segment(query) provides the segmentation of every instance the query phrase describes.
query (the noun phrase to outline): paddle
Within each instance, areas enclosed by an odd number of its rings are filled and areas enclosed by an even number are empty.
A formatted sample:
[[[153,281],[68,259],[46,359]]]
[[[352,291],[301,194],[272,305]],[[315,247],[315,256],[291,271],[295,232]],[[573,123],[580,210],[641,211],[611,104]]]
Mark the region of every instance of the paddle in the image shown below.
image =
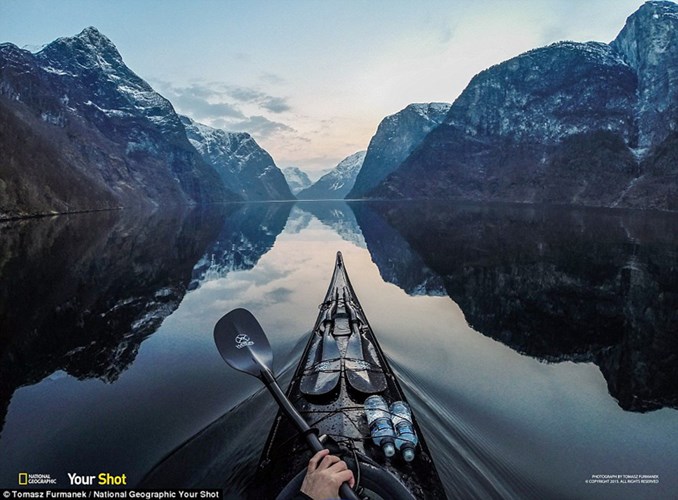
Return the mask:
[[[318,333],[323,336],[318,340],[319,347],[314,354],[312,364],[302,376],[300,382],[300,390],[302,394],[309,396],[321,396],[332,392],[338,385],[342,371],[341,354],[332,333],[334,320],[338,304],[338,297],[335,292],[333,300],[322,305],[325,309],[323,313],[323,319],[318,328]]]
[[[310,372],[304,374],[301,379],[300,384],[300,390],[304,395],[319,396],[327,394],[333,391],[337,386],[339,382],[341,373],[341,354],[329,327],[327,327],[323,336],[320,346],[320,358],[314,364]]]
[[[343,369],[347,383],[355,390],[364,394],[376,394],[384,391],[388,387],[385,375],[373,357],[374,350],[369,341],[361,335],[359,325],[362,321],[355,306],[351,303],[347,287],[343,287],[343,301],[341,307],[342,318],[336,318],[339,300],[336,289],[336,297],[331,306],[326,306],[322,329],[317,329],[322,337],[314,340],[320,345],[312,354],[311,364],[304,373],[300,382],[300,391],[306,396],[322,396],[331,392],[337,387]],[[341,333],[340,337],[345,338],[344,355],[340,351],[335,337],[337,329],[348,331],[348,335]],[[350,325],[348,329],[338,325],[342,321]],[[370,360],[365,358],[369,354]]]
[[[374,347],[370,351],[371,343],[361,335],[359,326],[362,322],[356,306],[351,302],[348,288],[344,286],[343,295],[345,309],[349,317],[351,333],[346,348],[344,364],[347,383],[354,389],[365,394],[376,394],[384,391],[388,387],[385,375],[373,358]],[[366,358],[366,353],[370,355],[371,363]]]
[[[363,339],[356,324],[351,324],[352,333],[347,344],[346,353],[344,364],[346,379],[349,385],[355,390],[365,394],[377,394],[383,392],[387,387],[387,383],[385,375],[376,363],[371,363],[365,359],[365,351],[363,343],[369,341]]]
[[[226,363],[235,369],[254,376],[258,378],[263,382],[283,411],[293,422],[305,439],[312,452],[316,453],[324,448],[317,436],[285,395],[275,379],[272,370],[272,351],[268,340],[262,328],[254,316],[247,310],[240,308],[232,311],[223,316],[215,325],[214,334],[215,343],[219,352]],[[350,500],[360,500],[348,483],[343,483],[340,488],[341,497]]]

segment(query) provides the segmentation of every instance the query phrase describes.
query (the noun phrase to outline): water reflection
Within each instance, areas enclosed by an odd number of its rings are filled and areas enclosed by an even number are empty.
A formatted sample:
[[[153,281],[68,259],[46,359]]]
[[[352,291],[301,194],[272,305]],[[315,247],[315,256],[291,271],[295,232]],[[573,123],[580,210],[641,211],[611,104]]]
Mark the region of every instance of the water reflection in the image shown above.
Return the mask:
[[[160,214],[135,214],[116,212],[59,217],[3,224],[0,242],[0,275],[3,283],[0,289],[0,413],[3,425],[9,401],[16,388],[36,383],[54,372],[63,371],[79,379],[96,378],[112,383],[134,360],[140,344],[178,305],[185,293],[193,266],[209,241],[213,241],[222,213],[183,210]]]
[[[377,266],[384,281],[395,284],[411,295],[420,295],[439,296],[445,294],[443,281],[437,273],[431,270],[403,236],[383,219],[377,211],[373,210],[373,205],[365,203],[354,203],[352,206],[373,260]]]
[[[480,332],[504,343],[517,351],[545,361],[589,361],[599,365],[610,391],[623,409],[642,412],[667,406],[678,407],[678,237],[676,215],[493,205],[450,205],[430,203],[361,203],[353,206],[370,251],[382,274],[408,291],[413,289],[411,267],[421,269],[423,264],[442,278],[446,292],[462,309],[470,325]],[[403,244],[388,245],[385,226],[392,227],[414,252],[403,251]]]
[[[56,217],[3,224],[0,242],[0,354],[0,432],[3,428],[8,406],[15,390],[20,387],[35,384],[51,374],[62,372],[81,380],[93,378],[112,383],[134,362],[141,343],[178,307],[188,289],[198,287],[201,282],[225,275],[229,270],[250,269],[271,246],[283,228],[290,209],[290,204],[218,205],[209,209],[188,209],[149,213],[113,212]]]
[[[277,374],[293,369],[327,285],[335,252],[341,249],[361,300],[403,385],[408,387],[450,495],[489,491],[503,497],[554,497],[573,488],[593,472],[607,472],[608,457],[619,455],[624,474],[648,463],[662,474],[675,464],[675,445],[663,438],[675,422],[675,412],[631,413],[620,410],[608,396],[595,366],[534,362],[586,361],[598,364],[621,407],[639,412],[676,404],[678,253],[676,215],[500,206],[387,203],[247,203],[161,214],[115,212],[8,223],[0,227],[0,414],[5,421],[0,434],[0,485],[15,485],[17,470],[46,471],[64,479],[67,471],[94,473],[122,466],[135,485],[156,465],[146,484],[230,488],[234,495],[244,496],[275,411],[266,396],[242,402],[259,388],[256,380],[225,368],[210,335],[215,321],[231,307],[250,307],[268,331],[276,357]],[[673,482],[666,472],[662,485]]]
[[[353,212],[347,203],[343,201],[331,200],[319,203],[317,202],[300,202],[296,204],[297,209],[307,215],[301,218],[305,221],[307,227],[313,216],[318,220],[338,234],[345,241],[350,242],[361,248],[366,248],[365,241],[360,228]],[[297,224],[297,232],[303,228]]]
[[[195,266],[192,275],[190,289],[197,289],[202,282],[223,278],[233,271],[250,269],[254,267],[261,256],[267,252],[273,245],[277,237],[282,231],[288,219],[292,205],[291,203],[252,203],[241,206],[237,212],[219,223],[221,229],[215,242],[204,254]]]

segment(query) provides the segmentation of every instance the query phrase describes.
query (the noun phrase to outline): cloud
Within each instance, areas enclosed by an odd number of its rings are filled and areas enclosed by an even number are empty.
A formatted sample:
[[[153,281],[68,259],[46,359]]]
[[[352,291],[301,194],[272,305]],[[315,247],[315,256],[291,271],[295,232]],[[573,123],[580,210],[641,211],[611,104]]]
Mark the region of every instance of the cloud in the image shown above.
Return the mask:
[[[249,88],[239,87],[231,87],[225,86],[226,93],[236,100],[243,102],[254,102],[262,98],[264,94],[258,91]]]
[[[185,86],[178,86],[166,81],[158,80],[153,83],[173,104],[181,113],[189,115],[198,120],[223,121],[231,118],[244,120],[248,117],[241,107],[246,106],[256,113],[256,110],[278,114],[291,110],[286,98],[271,95],[254,88],[229,85],[223,82],[194,82]]]
[[[256,89],[241,87],[226,87],[225,92],[234,99],[241,102],[255,104],[266,110],[276,113],[280,113],[291,110],[291,108],[287,102],[286,98],[269,95]]]
[[[253,135],[264,138],[266,138],[279,133],[294,133],[297,131],[286,124],[272,121],[265,117],[264,116],[256,115],[241,121],[228,124],[228,129],[232,131],[246,131]]]
[[[196,83],[181,87],[165,81],[154,81],[154,84],[159,90],[173,105],[180,113],[186,114],[198,120],[209,120],[229,118],[236,119],[242,119],[246,118],[245,114],[236,106],[223,100],[217,91],[210,86]]]
[[[194,96],[183,94],[170,99],[182,112],[186,113],[187,111],[193,116],[198,119],[212,119],[228,117],[233,118],[244,118],[245,116],[241,111],[232,105],[227,103],[211,103],[203,99],[198,98]]]
[[[281,134],[286,137],[286,142],[290,141],[297,132],[294,128],[280,121],[268,119],[261,111],[278,114],[291,109],[285,98],[273,96],[254,88],[229,85],[223,82],[193,82],[187,85],[179,86],[166,81],[154,80],[153,85],[173,104],[177,111],[205,124],[231,132],[247,132],[259,139],[267,139]]]
[[[261,103],[262,107],[272,112],[277,113],[281,113],[287,111],[292,108],[287,104],[286,99],[277,97],[269,97],[267,100]]]
[[[271,84],[275,84],[277,85],[286,83],[286,80],[280,76],[276,74],[268,72],[265,72],[260,75],[261,80]]]

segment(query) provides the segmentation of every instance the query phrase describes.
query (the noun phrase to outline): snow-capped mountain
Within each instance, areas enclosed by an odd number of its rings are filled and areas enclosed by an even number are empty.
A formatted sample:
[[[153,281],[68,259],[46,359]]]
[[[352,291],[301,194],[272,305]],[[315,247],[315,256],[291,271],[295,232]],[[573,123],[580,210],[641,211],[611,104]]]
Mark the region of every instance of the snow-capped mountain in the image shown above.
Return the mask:
[[[296,194],[299,199],[343,199],[354,186],[356,179],[365,159],[366,151],[359,151],[343,159],[336,167],[316,181],[313,185]]]
[[[238,199],[236,195],[226,190],[215,171],[205,163],[186,137],[185,130],[171,104],[126,66],[113,43],[91,26],[75,36],[57,39],[35,54],[8,43],[0,44],[0,120],[9,132],[0,136],[0,149],[7,160],[0,165],[5,195],[0,200],[0,216],[15,216],[121,206],[197,203]]]
[[[308,175],[297,167],[291,166],[289,167],[284,167],[282,171],[289,186],[292,193],[296,196],[301,191],[309,187],[313,184]]]
[[[429,104],[411,104],[399,112],[387,117],[382,120],[369,144],[363,165],[355,181],[354,186],[346,196],[348,198],[362,198],[398,167],[429,133],[443,121],[451,105],[444,103],[431,103]]]
[[[194,121],[182,115],[181,120],[185,128],[189,140],[204,160],[215,169],[228,189],[238,194],[245,200],[288,200],[294,198],[282,173],[271,157],[248,133],[235,132],[227,132]]]
[[[476,76],[452,106],[443,124],[431,132],[394,173],[368,194],[377,197],[422,197],[557,203],[668,209],[678,210],[678,135],[678,85],[672,75],[678,65],[678,6],[672,2],[648,2],[629,18],[621,33],[611,44],[563,42],[533,50],[485,70]]]

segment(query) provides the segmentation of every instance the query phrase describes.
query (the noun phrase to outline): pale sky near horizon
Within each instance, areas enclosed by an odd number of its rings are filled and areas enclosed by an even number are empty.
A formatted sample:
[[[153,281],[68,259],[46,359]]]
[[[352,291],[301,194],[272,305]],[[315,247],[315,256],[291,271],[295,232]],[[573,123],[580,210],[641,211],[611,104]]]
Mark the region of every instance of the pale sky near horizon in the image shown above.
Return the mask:
[[[250,132],[281,167],[296,165],[317,177],[321,171],[334,167],[342,158],[366,148],[381,119],[414,102],[453,102],[474,75],[488,67],[533,48],[562,40],[611,42],[629,17],[644,0],[453,0],[444,1],[352,0],[229,1],[207,0],[0,0],[0,39],[33,50],[61,36],[73,36],[88,26],[95,26],[116,45],[127,65],[173,103],[177,111],[201,122],[228,130]]]

